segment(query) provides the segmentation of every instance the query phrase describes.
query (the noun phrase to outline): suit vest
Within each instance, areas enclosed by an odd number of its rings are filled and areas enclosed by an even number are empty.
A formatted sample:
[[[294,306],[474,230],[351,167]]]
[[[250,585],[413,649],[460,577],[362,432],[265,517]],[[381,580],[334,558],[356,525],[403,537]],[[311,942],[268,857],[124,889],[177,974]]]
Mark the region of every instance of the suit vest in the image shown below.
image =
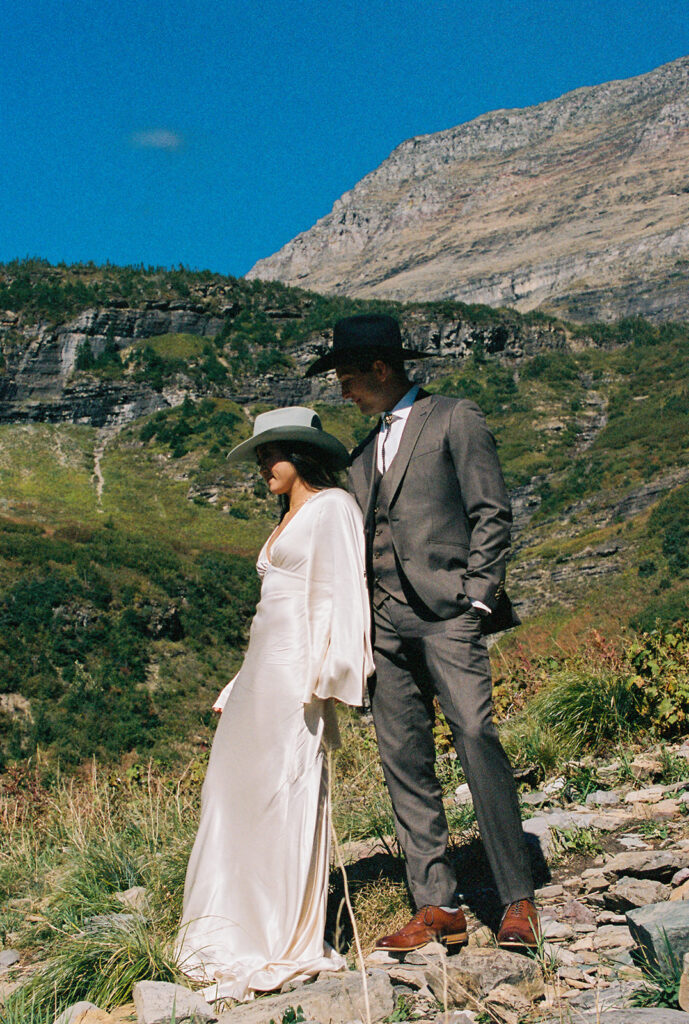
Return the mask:
[[[402,581],[405,577],[395,553],[389,521],[389,503],[392,496],[389,489],[390,473],[381,476],[376,468],[376,479],[374,483],[374,500],[369,523],[370,537],[370,558],[369,571],[371,575],[373,598],[373,604],[377,607],[389,595],[400,601],[405,602],[406,598]]]

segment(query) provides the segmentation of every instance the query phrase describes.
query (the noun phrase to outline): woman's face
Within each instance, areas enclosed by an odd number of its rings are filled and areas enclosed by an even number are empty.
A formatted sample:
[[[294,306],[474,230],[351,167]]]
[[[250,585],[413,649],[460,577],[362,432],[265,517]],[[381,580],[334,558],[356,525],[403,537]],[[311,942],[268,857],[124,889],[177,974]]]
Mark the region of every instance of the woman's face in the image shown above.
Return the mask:
[[[299,479],[298,474],[293,464],[286,460],[283,450],[276,444],[265,444],[257,447],[256,451],[259,470],[269,489],[274,495],[285,494],[290,494],[295,483]]]

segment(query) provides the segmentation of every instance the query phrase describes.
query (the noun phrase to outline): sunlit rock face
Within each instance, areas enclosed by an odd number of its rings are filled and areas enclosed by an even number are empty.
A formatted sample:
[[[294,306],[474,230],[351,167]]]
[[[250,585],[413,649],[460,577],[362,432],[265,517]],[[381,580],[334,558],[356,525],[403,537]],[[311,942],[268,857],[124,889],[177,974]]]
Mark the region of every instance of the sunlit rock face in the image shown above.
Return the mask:
[[[420,301],[448,299],[513,307],[523,312],[538,308],[578,321],[644,315],[656,321],[689,317],[689,56],[637,77],[581,89],[535,107],[491,112],[458,127],[404,141],[387,159],[335,203],[332,211],[269,258],[259,261],[246,276],[280,281],[318,291],[362,297]]]

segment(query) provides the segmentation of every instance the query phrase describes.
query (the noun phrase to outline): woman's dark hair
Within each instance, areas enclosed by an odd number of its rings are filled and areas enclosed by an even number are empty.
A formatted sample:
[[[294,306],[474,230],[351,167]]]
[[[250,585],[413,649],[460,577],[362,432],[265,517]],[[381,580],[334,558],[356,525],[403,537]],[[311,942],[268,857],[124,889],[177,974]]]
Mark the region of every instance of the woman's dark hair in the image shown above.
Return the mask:
[[[302,480],[309,486],[318,490],[341,486],[337,473],[326,453],[307,442],[280,441],[275,443],[275,447],[279,448],[282,458],[292,464]],[[278,495],[281,520],[288,510],[289,506],[286,495]]]

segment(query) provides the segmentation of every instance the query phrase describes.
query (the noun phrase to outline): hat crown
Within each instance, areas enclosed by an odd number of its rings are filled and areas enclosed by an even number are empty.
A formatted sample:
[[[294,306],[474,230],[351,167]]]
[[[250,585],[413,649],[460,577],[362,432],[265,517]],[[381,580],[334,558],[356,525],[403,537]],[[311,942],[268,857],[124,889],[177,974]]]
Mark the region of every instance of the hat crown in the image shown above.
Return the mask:
[[[432,353],[404,347],[399,323],[393,316],[379,313],[359,314],[341,319],[334,325],[332,350],[322,355],[306,369],[305,377],[309,377],[363,358],[399,360],[424,358]]]
[[[401,334],[399,324],[394,317],[384,314],[361,314],[342,319],[335,324],[333,335],[333,346],[335,350],[353,348],[360,349],[379,348],[402,349]]]
[[[254,421],[253,432],[253,438],[270,430],[298,427],[322,430],[322,425],[319,415],[310,409],[305,407],[292,406],[272,410],[259,414]]]
[[[334,469],[344,468],[348,463],[348,451],[337,438],[323,429],[320,417],[310,408],[294,406],[274,409],[256,416],[253,427],[253,436],[237,445],[228,455],[228,460],[232,463],[255,457],[256,449],[263,445],[274,444],[280,445],[296,443],[305,443],[318,450]]]

